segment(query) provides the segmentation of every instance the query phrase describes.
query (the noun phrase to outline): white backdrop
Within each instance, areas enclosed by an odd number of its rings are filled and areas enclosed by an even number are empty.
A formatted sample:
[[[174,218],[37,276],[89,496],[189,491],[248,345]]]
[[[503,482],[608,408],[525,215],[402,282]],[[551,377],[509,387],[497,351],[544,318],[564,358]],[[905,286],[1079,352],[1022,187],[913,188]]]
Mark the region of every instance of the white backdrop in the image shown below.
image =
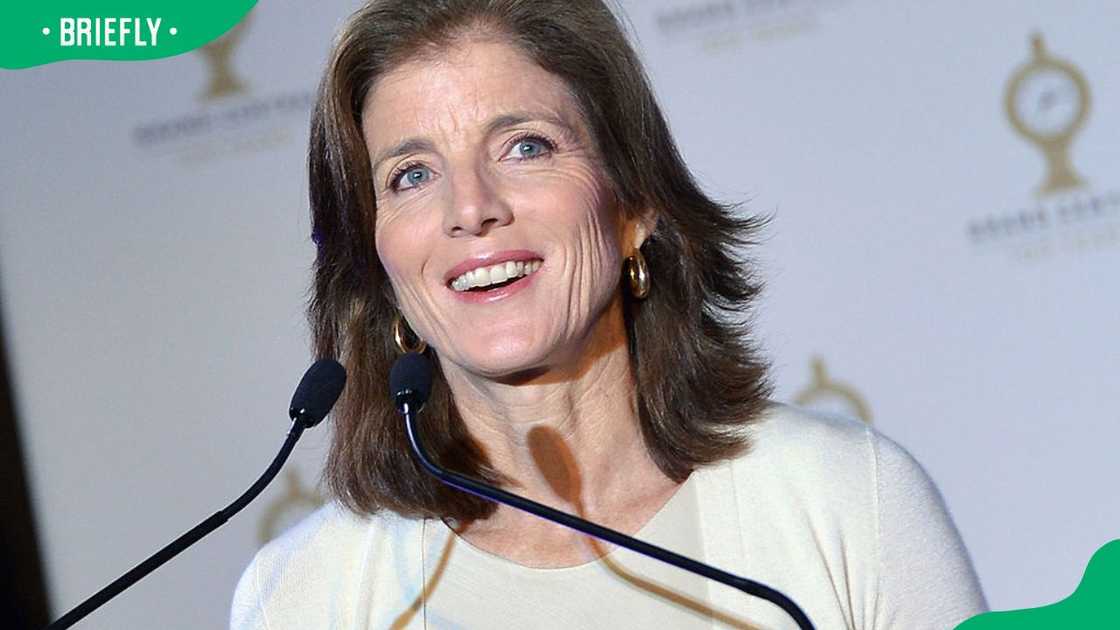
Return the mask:
[[[1104,2],[888,2],[865,0],[631,0],[623,4],[684,156],[707,188],[724,201],[750,199],[749,210],[776,216],[758,256],[769,284],[758,317],[758,333],[775,363],[779,396],[860,414],[911,450],[938,483],[966,540],[993,608],[1018,608],[1053,602],[1073,591],[1093,550],[1120,535],[1120,506],[1113,498],[1120,409],[1117,270],[1120,257],[1120,68],[1113,50],[1120,6]],[[242,91],[217,98],[200,97],[219,69],[201,53],[142,63],[71,62],[0,74],[0,287],[22,431],[53,604],[58,615],[239,494],[262,470],[284,438],[288,398],[309,359],[303,309],[313,251],[308,235],[305,163],[308,103],[334,30],[355,2],[262,2],[249,17],[224,68],[245,83]],[[296,479],[280,480],[233,522],[89,618],[89,628],[207,628],[224,626],[233,586],[261,539],[300,516],[326,450],[327,430],[307,433],[289,466]],[[1043,151],[1014,130],[1002,103],[1008,80],[1031,57],[1030,36],[1037,31],[1051,54],[1072,64],[1091,90],[1088,116],[1067,157],[1086,183],[1060,193],[1037,195],[1047,169]]]

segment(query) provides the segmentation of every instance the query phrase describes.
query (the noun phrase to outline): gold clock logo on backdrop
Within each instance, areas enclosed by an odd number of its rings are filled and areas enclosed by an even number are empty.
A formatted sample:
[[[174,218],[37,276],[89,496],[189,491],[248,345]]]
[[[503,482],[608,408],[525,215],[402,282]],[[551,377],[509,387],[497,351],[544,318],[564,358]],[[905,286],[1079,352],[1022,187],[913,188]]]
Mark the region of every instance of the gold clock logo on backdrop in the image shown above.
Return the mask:
[[[323,498],[314,490],[303,487],[297,470],[293,468],[288,470],[285,476],[286,487],[283,495],[269,503],[258,525],[258,542],[262,545],[275,538],[309,514],[320,507],[324,502]]]
[[[1040,34],[1035,33],[1031,39],[1032,56],[1030,60],[1015,71],[1008,82],[1004,100],[1006,113],[1014,129],[1022,136],[1041,150],[1046,160],[1047,172],[1046,179],[1037,191],[1042,196],[1083,186],[1085,182],[1072,166],[1069,155],[1072,142],[1087,120],[1090,106],[1090,91],[1084,76],[1075,66],[1050,54]]]
[[[208,85],[205,90],[200,96],[203,100],[212,100],[241,93],[247,90],[247,84],[237,76],[232,66],[232,58],[237,46],[240,42],[251,16],[247,14],[239,23],[218,39],[201,47],[199,51],[205,60],[210,73]]]
[[[829,375],[822,358],[816,356],[811,359],[811,383],[796,394],[793,401],[800,405],[817,408],[858,418],[871,425],[872,419],[870,408],[861,394],[853,386],[833,380]]]

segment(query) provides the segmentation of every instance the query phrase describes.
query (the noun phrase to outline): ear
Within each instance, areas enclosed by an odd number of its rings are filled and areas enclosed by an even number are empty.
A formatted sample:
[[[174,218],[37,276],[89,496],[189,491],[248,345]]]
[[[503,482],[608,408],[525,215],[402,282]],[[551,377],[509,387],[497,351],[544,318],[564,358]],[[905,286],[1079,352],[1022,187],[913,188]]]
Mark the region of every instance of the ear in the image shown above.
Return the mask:
[[[652,208],[647,208],[640,211],[630,218],[628,224],[630,239],[629,244],[633,250],[639,249],[644,243],[654,232],[656,228],[658,220],[658,212]]]

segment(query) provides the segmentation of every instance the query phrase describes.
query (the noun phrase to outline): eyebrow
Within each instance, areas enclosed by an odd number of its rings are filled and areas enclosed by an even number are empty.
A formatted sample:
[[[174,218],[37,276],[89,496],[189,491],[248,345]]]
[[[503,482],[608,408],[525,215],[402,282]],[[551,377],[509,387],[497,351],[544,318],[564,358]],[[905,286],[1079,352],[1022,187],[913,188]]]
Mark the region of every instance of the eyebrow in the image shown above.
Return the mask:
[[[537,120],[547,122],[561,128],[571,137],[575,137],[575,130],[562,118],[551,113],[535,112],[512,112],[496,116],[486,126],[484,135],[488,136],[501,129],[520,124]],[[427,138],[412,137],[404,140],[378,153],[371,168],[372,172],[376,172],[384,161],[410,153],[416,152],[435,151],[434,144]]]

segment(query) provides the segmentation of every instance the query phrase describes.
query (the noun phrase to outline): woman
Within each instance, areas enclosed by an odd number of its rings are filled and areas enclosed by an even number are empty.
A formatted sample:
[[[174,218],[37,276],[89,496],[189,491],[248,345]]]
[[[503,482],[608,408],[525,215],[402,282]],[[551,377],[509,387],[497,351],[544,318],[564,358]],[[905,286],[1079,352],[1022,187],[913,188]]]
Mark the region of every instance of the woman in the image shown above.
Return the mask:
[[[904,450],[864,425],[769,403],[765,364],[747,341],[744,312],[760,289],[736,254],[753,240],[760,225],[705,197],[682,162],[639,64],[613,15],[600,1],[488,0],[382,1],[368,3],[344,26],[326,70],[313,117],[309,164],[314,233],[319,249],[310,315],[317,354],[340,357],[350,373],[348,389],[334,412],[334,440],[325,475],[336,500],[260,552],[237,586],[231,625],[235,628],[535,627],[793,628],[791,618],[772,604],[588,540],[570,531],[443,486],[425,474],[410,454],[400,419],[385,391],[389,366],[406,350],[425,351],[438,368],[431,398],[420,417],[429,448],[451,469],[501,484],[517,493],[768,584],[795,599],[819,628],[947,628],[985,608],[977,580],[935,486]]]

